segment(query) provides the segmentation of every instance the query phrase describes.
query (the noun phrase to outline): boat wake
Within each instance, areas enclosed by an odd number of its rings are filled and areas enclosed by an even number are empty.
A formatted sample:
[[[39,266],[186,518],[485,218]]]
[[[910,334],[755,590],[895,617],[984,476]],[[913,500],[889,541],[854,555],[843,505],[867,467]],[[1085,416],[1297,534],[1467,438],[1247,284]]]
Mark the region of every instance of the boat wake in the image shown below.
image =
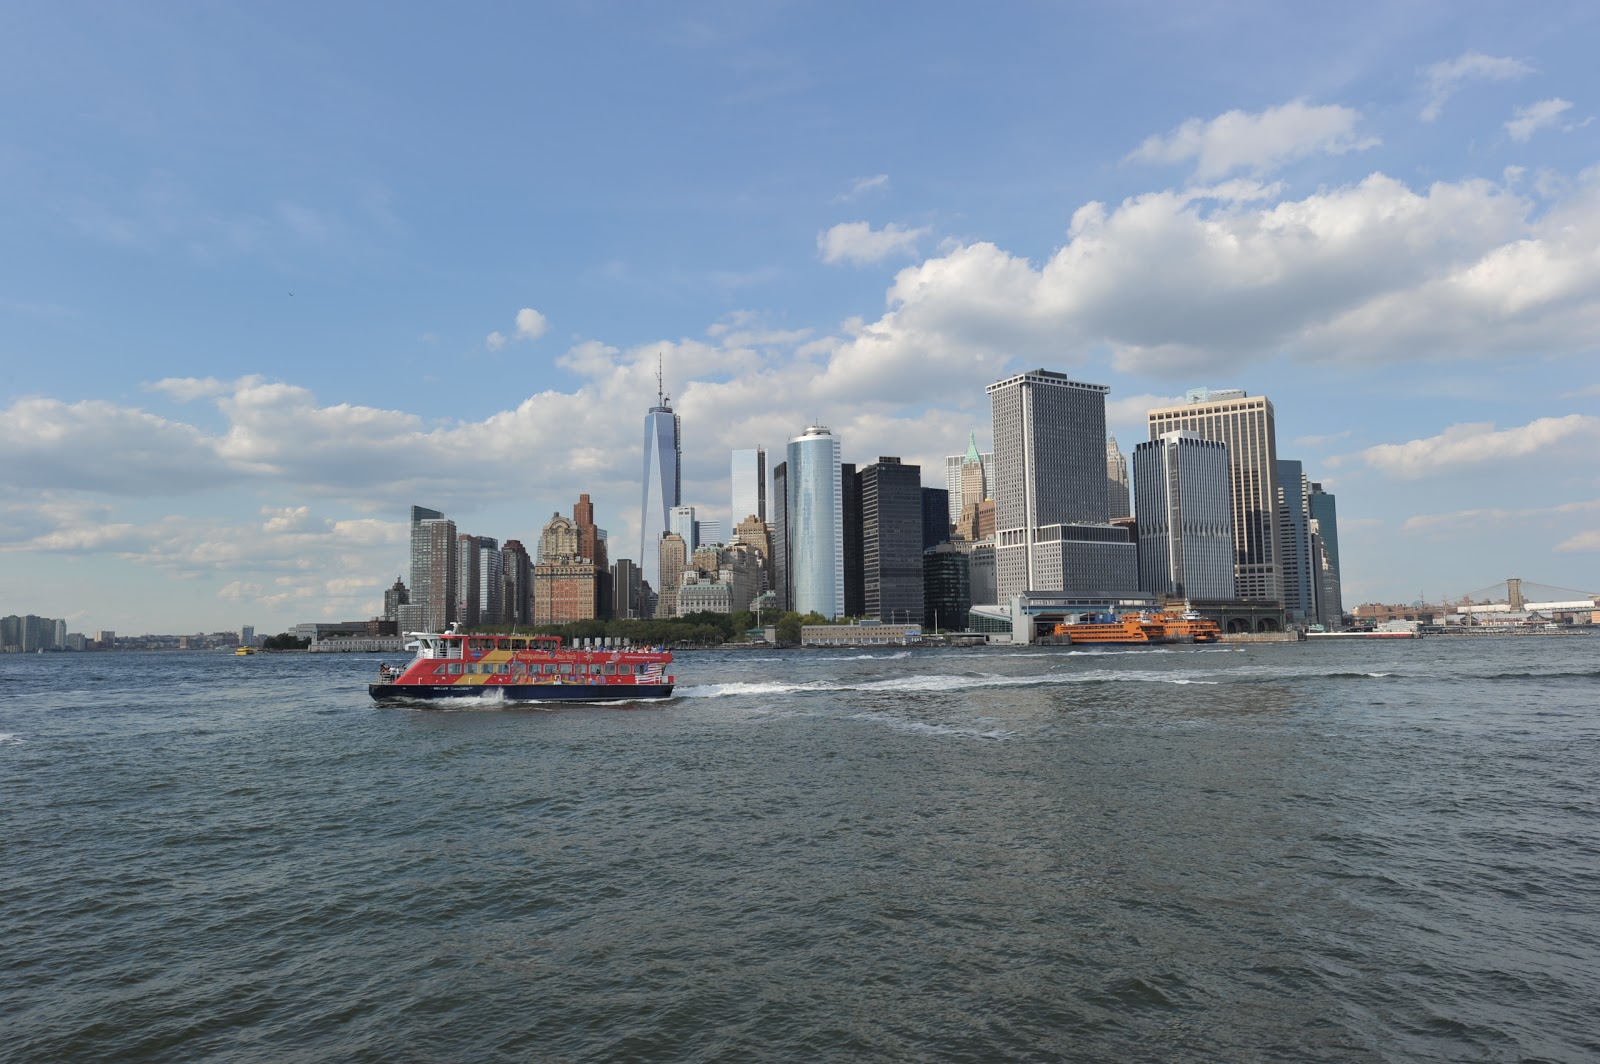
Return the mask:
[[[23,744],[25,741],[14,733],[0,733],[0,745]]]
[[[1015,738],[1018,733],[1003,729],[981,730],[976,727],[963,725],[930,723],[908,720],[888,714],[873,712],[865,712],[853,715],[847,719],[885,726],[897,730],[918,734],[945,737],[1001,741]]]
[[[1216,685],[1223,682],[1180,673],[1095,670],[1068,674],[1055,672],[1025,676],[927,674],[858,682],[816,681],[794,682],[735,682],[694,686],[680,689],[676,694],[685,698],[755,697],[792,694],[853,692],[874,693],[936,693],[989,688],[1069,686],[1078,684],[1129,682]]]

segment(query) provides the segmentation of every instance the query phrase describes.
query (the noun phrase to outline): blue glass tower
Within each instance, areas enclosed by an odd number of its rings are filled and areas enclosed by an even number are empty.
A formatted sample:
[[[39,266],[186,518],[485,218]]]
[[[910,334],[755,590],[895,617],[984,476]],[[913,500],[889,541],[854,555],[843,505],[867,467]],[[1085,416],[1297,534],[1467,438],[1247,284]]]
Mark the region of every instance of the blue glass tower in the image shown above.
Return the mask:
[[[826,427],[813,426],[787,444],[787,531],[786,544],[789,561],[791,609],[802,614],[814,611],[826,618],[833,619],[845,613],[844,512],[840,442]]]
[[[642,578],[656,591],[660,590],[659,546],[661,538],[669,529],[671,509],[679,504],[681,489],[681,423],[662,390],[661,374],[658,366],[658,403],[649,409],[644,422],[643,479],[641,510],[641,541],[639,561]]]

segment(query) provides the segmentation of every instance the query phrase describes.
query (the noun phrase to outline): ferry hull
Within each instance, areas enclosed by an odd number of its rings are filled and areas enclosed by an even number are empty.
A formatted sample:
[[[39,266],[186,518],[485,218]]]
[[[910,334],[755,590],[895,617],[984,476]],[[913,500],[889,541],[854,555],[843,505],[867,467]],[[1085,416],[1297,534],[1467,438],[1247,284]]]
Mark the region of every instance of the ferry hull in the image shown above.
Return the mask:
[[[673,684],[547,684],[447,685],[370,683],[368,687],[370,696],[378,702],[399,702],[474,699],[515,702],[523,701],[597,703],[663,699],[672,696]]]

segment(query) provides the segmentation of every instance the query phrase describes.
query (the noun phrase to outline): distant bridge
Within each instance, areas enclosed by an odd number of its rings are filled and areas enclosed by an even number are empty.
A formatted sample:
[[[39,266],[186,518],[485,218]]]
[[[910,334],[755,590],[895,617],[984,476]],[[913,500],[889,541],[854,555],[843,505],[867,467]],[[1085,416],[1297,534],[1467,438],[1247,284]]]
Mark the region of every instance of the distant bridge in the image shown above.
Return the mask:
[[[1546,614],[1600,608],[1600,594],[1532,582],[1516,577],[1509,577],[1504,580],[1446,602],[1464,613],[1536,612]]]

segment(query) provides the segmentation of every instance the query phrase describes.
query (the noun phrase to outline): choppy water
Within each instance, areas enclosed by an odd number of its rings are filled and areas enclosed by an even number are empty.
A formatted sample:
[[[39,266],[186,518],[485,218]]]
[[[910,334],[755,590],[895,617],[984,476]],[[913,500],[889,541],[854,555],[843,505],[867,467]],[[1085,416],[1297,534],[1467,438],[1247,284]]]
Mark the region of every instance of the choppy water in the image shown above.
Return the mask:
[[[364,697],[370,657],[99,654],[0,658],[0,1061],[678,1061],[949,1060],[1595,1061],[1600,1043],[1600,638],[1556,637],[1140,651],[725,652],[679,655],[679,697],[647,708],[377,709]]]

